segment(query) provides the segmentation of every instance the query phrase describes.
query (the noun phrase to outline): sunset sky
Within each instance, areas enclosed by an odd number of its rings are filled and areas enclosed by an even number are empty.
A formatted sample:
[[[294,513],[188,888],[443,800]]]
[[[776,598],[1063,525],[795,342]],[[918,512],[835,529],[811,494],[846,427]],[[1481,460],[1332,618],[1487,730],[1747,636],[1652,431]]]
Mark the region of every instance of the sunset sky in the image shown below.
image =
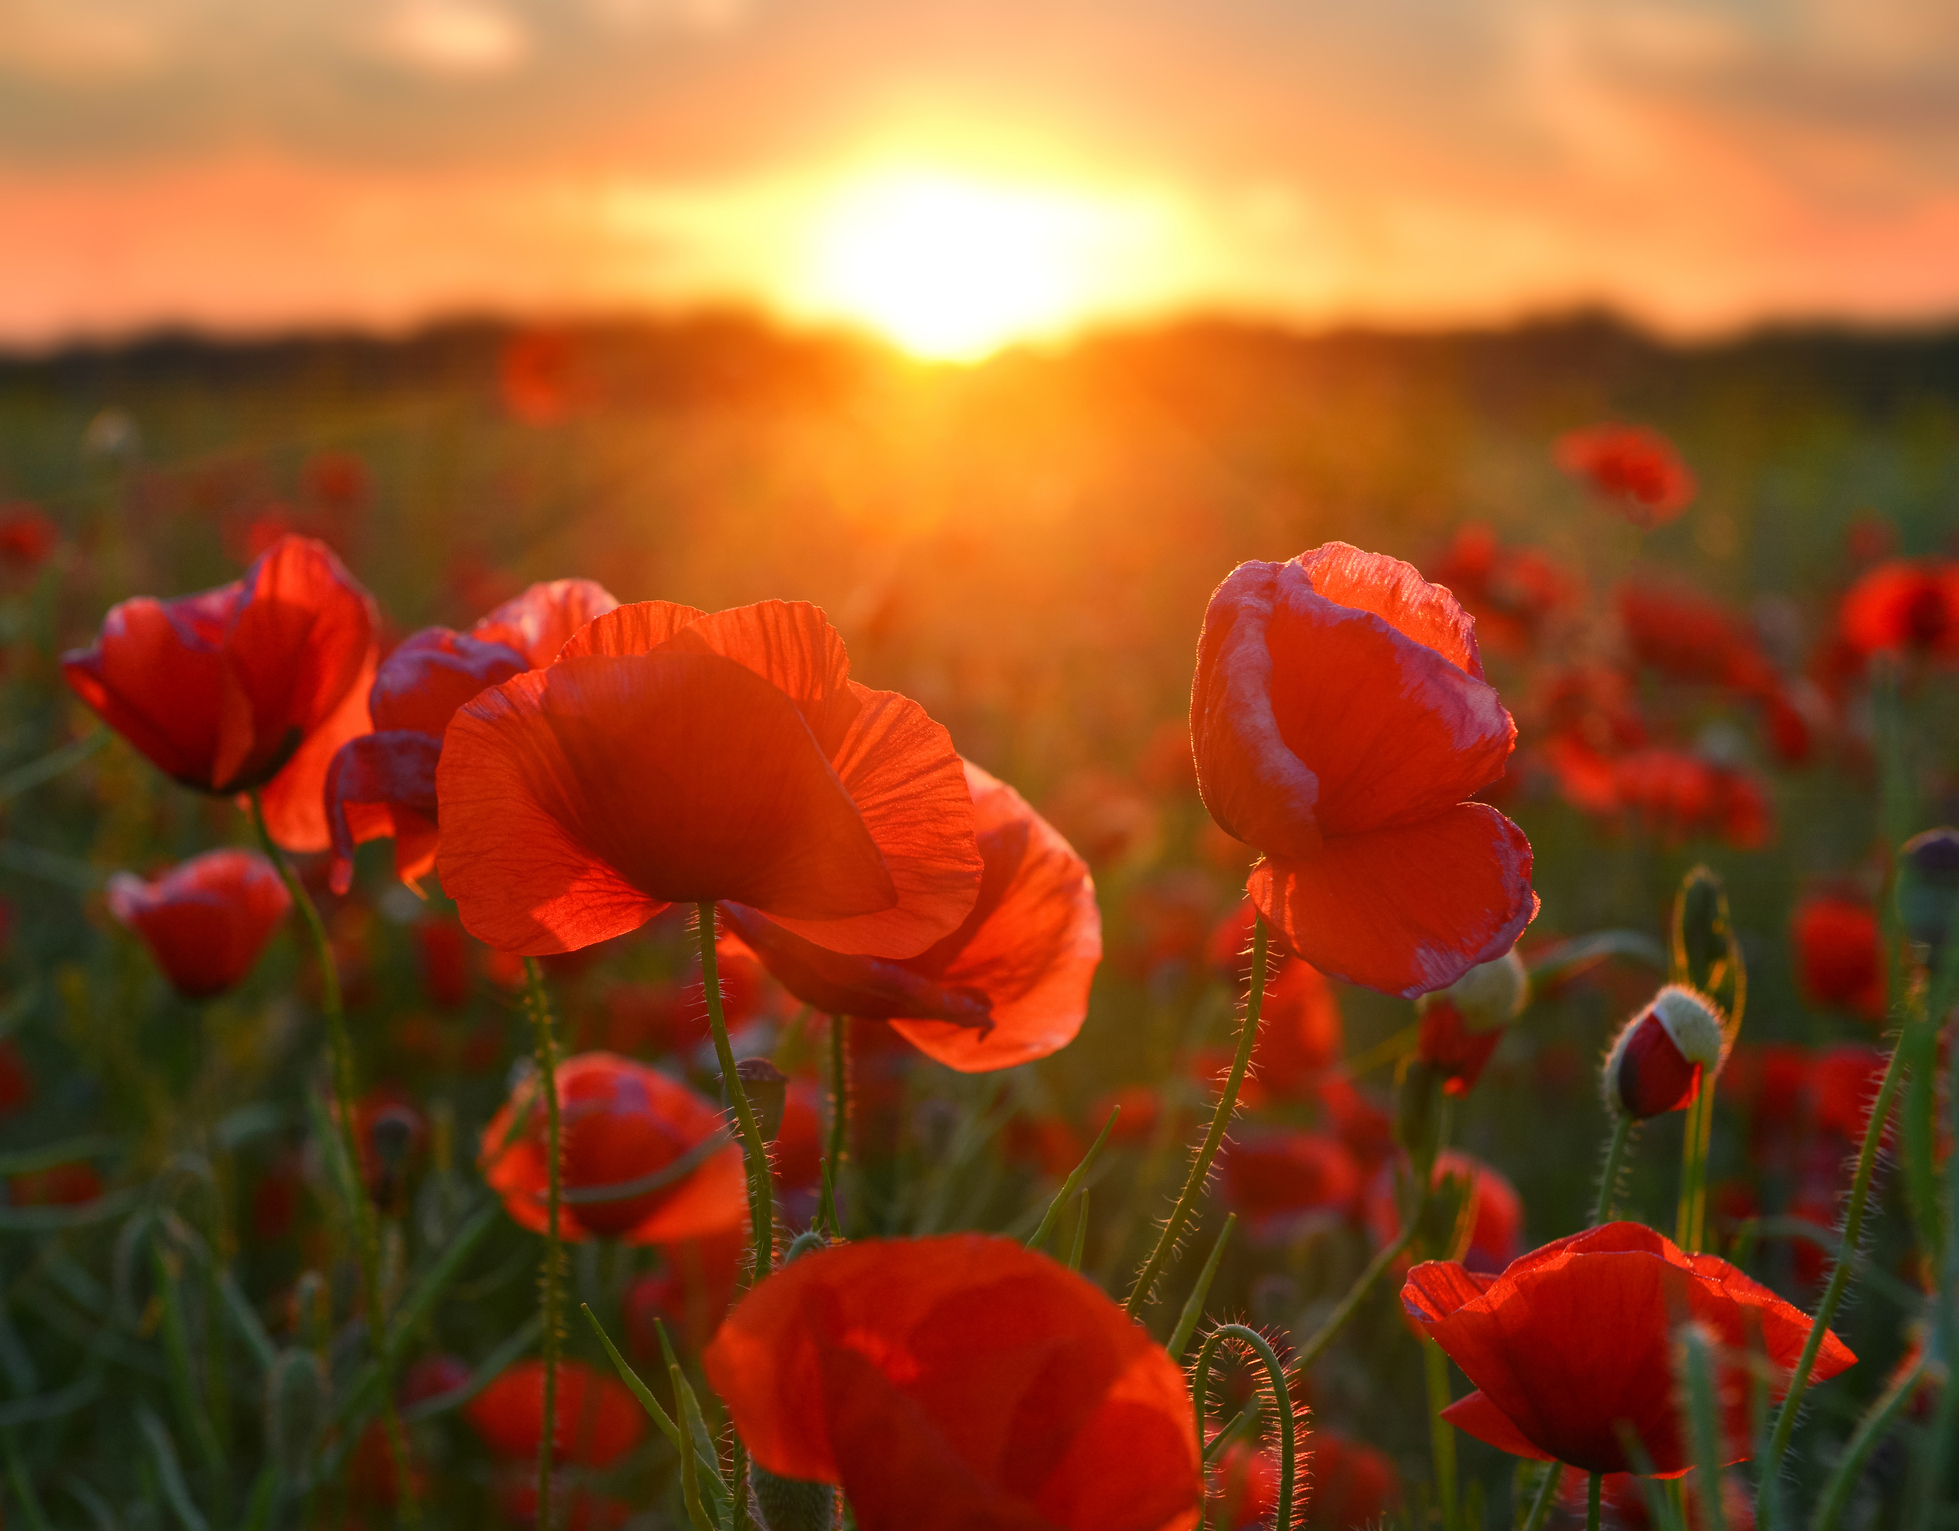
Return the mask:
[[[1775,317],[1910,321],[1959,315],[1959,5],[1942,0],[1369,0],[275,0],[0,0],[0,343],[32,345],[182,322],[233,333],[342,322],[388,328],[463,310],[555,315],[739,300],[797,319],[869,323],[932,355],[978,355],[1003,339],[1189,309],[1269,315],[1298,323],[1488,321],[1600,302],[1672,331],[1705,334]]]

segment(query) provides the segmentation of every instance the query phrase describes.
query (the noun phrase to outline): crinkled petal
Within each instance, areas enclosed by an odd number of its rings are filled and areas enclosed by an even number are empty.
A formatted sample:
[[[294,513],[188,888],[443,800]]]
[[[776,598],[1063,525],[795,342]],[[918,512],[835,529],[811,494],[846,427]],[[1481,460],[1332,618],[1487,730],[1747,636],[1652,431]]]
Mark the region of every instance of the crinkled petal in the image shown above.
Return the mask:
[[[438,771],[441,877],[470,932],[503,950],[528,954],[572,950],[636,928],[668,903],[732,899],[780,919],[837,920],[893,906],[902,893],[861,816],[790,700],[751,672],[718,656],[664,652],[626,657],[572,656],[493,688],[460,710],[449,727]]]
[[[1367,552],[1341,542],[1330,542],[1295,559],[1318,593],[1343,606],[1371,612],[1407,638],[1436,652],[1473,678],[1484,678],[1474,631],[1474,621],[1446,587],[1426,582],[1414,566],[1386,555]]]
[[[480,640],[503,644],[522,654],[530,668],[541,668],[555,661],[565,643],[585,624],[620,605],[615,597],[595,580],[576,578],[534,583],[517,596],[500,605],[475,624],[471,636]]]
[[[1410,997],[1445,987],[1471,968],[1505,954],[1535,914],[1539,903],[1531,887],[1531,846],[1516,825],[1486,804],[1462,803],[1420,823],[1327,840],[1321,855],[1303,861],[1270,860],[1254,869],[1247,886],[1252,899],[1289,947],[1324,972],[1374,989]]]
[[[619,657],[650,653],[708,614],[697,608],[663,600],[625,604],[595,617],[565,640],[558,657],[567,659],[583,656],[603,655]]]
[[[381,661],[369,693],[370,712],[377,730],[413,730],[439,739],[455,709],[487,688],[531,667],[513,647],[440,628],[428,628],[409,636]]]

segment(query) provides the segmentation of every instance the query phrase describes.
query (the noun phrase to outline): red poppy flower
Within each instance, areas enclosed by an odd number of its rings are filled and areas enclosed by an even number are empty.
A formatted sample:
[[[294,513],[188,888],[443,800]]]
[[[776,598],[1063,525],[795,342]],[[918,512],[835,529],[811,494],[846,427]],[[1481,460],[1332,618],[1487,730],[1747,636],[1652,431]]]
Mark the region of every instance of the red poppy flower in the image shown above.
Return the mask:
[[[725,1112],[659,1071],[613,1054],[594,1051],[566,1059],[556,1070],[560,1106],[563,1189],[568,1198],[561,1207],[561,1236],[572,1241],[612,1236],[634,1245],[700,1237],[741,1224],[747,1213],[741,1150],[732,1141],[717,1151],[703,1147],[723,1134]],[[547,1228],[544,1112],[534,1107],[535,1078],[523,1082],[484,1130],[480,1165],[514,1221],[538,1233]],[[683,1161],[698,1160],[669,1179],[637,1190],[634,1183],[651,1180]],[[580,1198],[610,1186],[621,1190],[610,1198]]]
[[[1846,1009],[1867,1020],[1881,1020],[1886,1008],[1886,981],[1876,913],[1861,901],[1819,894],[1804,900],[1797,908],[1791,928],[1799,977],[1809,998],[1824,1006]]]
[[[1310,1436],[1312,1492],[1306,1504],[1302,1524],[1309,1531],[1353,1531],[1378,1525],[1401,1502],[1398,1479],[1391,1457],[1378,1449],[1337,1434],[1317,1430]]]
[[[1768,1135],[1791,1135],[1802,1125],[1811,1071],[1811,1055],[1806,1048],[1789,1042],[1735,1046],[1719,1078],[1719,1091],[1748,1117],[1751,1138],[1759,1145]]]
[[[1009,1163],[1034,1169],[1052,1180],[1062,1179],[1072,1172],[1085,1153],[1089,1142],[1063,1117],[1052,1113],[1036,1115],[1018,1114],[1008,1122],[1002,1143],[1003,1153]]]
[[[1467,1183],[1469,1206],[1469,1243],[1462,1262],[1472,1272],[1495,1274],[1517,1257],[1525,1228],[1522,1201],[1513,1184],[1500,1171],[1467,1153],[1451,1149],[1437,1155],[1431,1182],[1438,1186],[1451,1177]],[[1377,1247],[1386,1247],[1402,1232],[1396,1198],[1396,1174],[1394,1166],[1384,1166],[1368,1186],[1363,1211],[1369,1233]]]
[[[317,850],[328,844],[322,790],[327,764],[342,741],[368,728],[367,691],[375,663],[377,615],[373,601],[322,543],[286,536],[259,557],[238,582],[175,600],[136,597],[111,608],[95,646],[63,656],[64,677],[78,696],[162,770],[184,785],[225,796],[258,788],[274,840],[291,850]]]
[[[1253,1240],[1265,1241],[1290,1235],[1301,1223],[1316,1217],[1345,1218],[1356,1209],[1362,1182],[1361,1171],[1352,1154],[1337,1137],[1318,1132],[1271,1128],[1241,1128],[1219,1156],[1222,1196],[1226,1205],[1246,1216]]]
[[[583,626],[549,667],[514,678],[470,701],[451,720],[438,770],[442,879],[472,933],[506,951],[532,955],[573,950],[635,929],[671,904],[725,900],[746,904],[797,935],[833,950],[900,958],[916,956],[959,928],[978,896],[982,870],[965,776],[946,732],[909,699],[852,683],[842,641],[815,607],[774,601],[711,615],[658,601],[622,607]]]
[[[907,1241],[871,1241],[810,1253],[758,1285],[741,1301],[705,1354],[706,1372],[756,1461],[780,1476],[841,1484],[863,1531],[928,1531],[980,1525],[1045,1527],[1073,1531],[1181,1531],[1195,1523],[1201,1490],[1197,1445],[1182,1373],[1160,1346],[1090,1282],[1009,1239],[965,1234]]]
[[[1102,951],[1100,917],[1087,867],[1062,838],[1009,786],[967,761],[965,768],[983,870],[978,898],[959,927],[917,956],[889,961],[833,951],[736,902],[722,906],[724,916],[773,975],[798,999],[828,1014],[890,1020],[895,1030],[933,1059],[962,1072],[991,1071],[1050,1055],[1074,1039],[1086,1014],[1090,985]]]
[[[457,708],[494,684],[551,662],[568,637],[591,618],[617,606],[616,600],[595,582],[570,579],[538,583],[494,610],[466,634],[433,627],[406,638],[379,666],[368,700],[374,731],[349,740],[333,757],[324,788],[334,853],[330,885],[340,894],[350,885],[354,847],[371,839],[394,838],[397,876],[412,886],[433,868],[438,844],[436,770],[447,725]]]
[[[1094,866],[1105,867],[1120,861],[1146,861],[1159,840],[1160,807],[1137,785],[1103,768],[1090,766],[1071,774],[1043,804],[1043,812],[1069,843],[1077,847]]]
[[[256,964],[270,938],[291,909],[291,899],[276,869],[258,852],[224,848],[195,856],[148,882],[130,873],[116,873],[106,886],[109,913],[139,935],[174,988],[187,998],[204,998],[224,992],[243,980]]]
[[[1118,1087],[1097,1098],[1089,1107],[1085,1119],[1090,1130],[1098,1132],[1109,1119],[1112,1109],[1121,1109],[1110,1135],[1111,1144],[1134,1146],[1145,1144],[1151,1140],[1165,1108],[1163,1099],[1157,1088],[1142,1083],[1130,1083]]]
[[[576,1360],[562,1359],[558,1363],[552,1440],[559,1462],[601,1470],[630,1451],[645,1434],[646,1415],[623,1384]],[[497,1376],[464,1408],[464,1416],[494,1456],[525,1461],[536,1456],[544,1434],[543,1362],[531,1360],[516,1363]]]
[[[1324,972],[1407,997],[1445,986],[1471,967],[1507,951],[1536,910],[1529,843],[1495,808],[1463,799],[1501,774],[1515,737],[1514,724],[1483,677],[1470,621],[1450,594],[1399,561],[1332,542],[1285,564],[1244,563],[1217,589],[1206,613],[1192,695],[1192,731],[1204,800],[1220,826],[1265,854],[1247,889],[1283,944]]]
[[[101,1176],[92,1164],[84,1160],[76,1160],[8,1177],[7,1183],[10,1203],[22,1206],[69,1206],[86,1204],[101,1198],[104,1188]]]
[[[1706,997],[1683,985],[1667,985],[1620,1029],[1608,1053],[1601,1078],[1609,1111],[1643,1119],[1684,1109],[1694,1098],[1704,1073],[1720,1069],[1730,1043],[1717,1008]]]
[[[1603,500],[1636,526],[1648,530],[1676,519],[1694,499],[1698,487],[1694,476],[1665,437],[1649,428],[1608,423],[1567,432],[1556,443],[1555,458],[1559,467],[1572,476],[1584,479]]]
[[[1819,1130],[1834,1134],[1846,1144],[1861,1144],[1888,1060],[1883,1050],[1860,1044],[1842,1044],[1825,1049],[1813,1059],[1810,1076],[1812,1120]]]
[[[53,550],[59,535],[54,522],[37,506],[29,502],[0,505],[0,565],[15,573],[30,573],[39,568]]]
[[[1522,960],[1514,948],[1499,959],[1476,966],[1448,988],[1422,997],[1417,1003],[1419,1022],[1417,1058],[1441,1075],[1446,1093],[1464,1097],[1475,1085],[1509,1024],[1521,1013],[1529,998],[1530,982]]]
[[[1550,616],[1578,599],[1582,587],[1576,577],[1536,548],[1505,548],[1488,525],[1472,523],[1459,527],[1445,552],[1430,572],[1433,582],[1448,588],[1477,621],[1479,638],[1498,652],[1522,656],[1534,646]]]
[[[1723,1411],[1726,1462],[1745,1460],[1751,1449],[1746,1361],[1751,1346],[1760,1345],[1774,1368],[1791,1369],[1807,1339],[1812,1323],[1804,1314],[1717,1257],[1685,1254],[1660,1234],[1641,1225],[1621,1221],[1555,1241],[1513,1262],[1498,1276],[1478,1276],[1452,1261],[1415,1266],[1402,1290],[1403,1305],[1478,1387],[1442,1413],[1456,1427],[1509,1453],[1601,1472],[1632,1470],[1618,1431],[1629,1427],[1659,1476],[1679,1476],[1689,1468],[1690,1452],[1680,1435],[1671,1358],[1675,1328],[1689,1319],[1709,1330],[1722,1353],[1717,1388]],[[1855,1356],[1830,1332],[1817,1357],[1812,1379],[1824,1381],[1853,1364]]]
[[[1959,656],[1959,563],[1943,561],[1910,562],[1892,559],[1866,572],[1847,591],[1839,612],[1839,630],[1850,648],[1863,658],[1882,650],[1911,650],[1948,658]]]
[[[1749,625],[1723,605],[1685,583],[1648,577],[1625,582],[1616,591],[1617,614],[1635,660],[1671,679],[1725,686],[1748,695],[1765,696],[1777,689],[1778,676]]]

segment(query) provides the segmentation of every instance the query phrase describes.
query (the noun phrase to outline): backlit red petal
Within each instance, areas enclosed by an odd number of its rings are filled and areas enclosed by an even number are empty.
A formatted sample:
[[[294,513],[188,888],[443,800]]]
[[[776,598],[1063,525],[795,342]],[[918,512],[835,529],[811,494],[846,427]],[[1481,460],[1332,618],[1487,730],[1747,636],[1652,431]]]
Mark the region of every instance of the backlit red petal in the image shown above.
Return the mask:
[[[1482,1390],[1478,1388],[1441,1411],[1441,1417],[1457,1428],[1509,1454],[1536,1460],[1555,1460],[1549,1454],[1526,1437],[1502,1410],[1496,1406]]]
[[[1368,552],[1340,542],[1330,542],[1295,559],[1308,576],[1315,591],[1342,606],[1371,612],[1410,640],[1436,652],[1469,675],[1481,680],[1483,673],[1474,632],[1474,622],[1446,587],[1426,582],[1414,566],[1386,555]]]
[[[1530,884],[1532,852],[1520,829],[1484,803],[1463,803],[1418,824],[1327,840],[1321,855],[1304,861],[1271,860],[1253,869],[1248,893],[1286,944],[1322,971],[1382,991],[1410,997],[1445,987],[1472,967],[1505,954],[1538,910]]]
[[[708,614],[696,608],[663,600],[625,604],[600,614],[568,637],[559,652],[559,658],[600,655],[619,657],[650,653]]]
[[[395,808],[404,809],[431,825],[436,817],[436,768],[441,750],[440,739],[423,732],[395,729],[363,734],[345,743],[332,758],[323,788],[333,855],[331,882],[335,891],[344,893],[350,884],[354,851],[358,844],[395,834]]]
[[[521,654],[513,648],[442,628],[429,628],[409,636],[381,661],[369,693],[370,710],[376,730],[415,730],[439,739],[455,709],[487,688],[529,668]]]
[[[479,640],[503,644],[522,654],[530,668],[541,668],[555,661],[565,643],[586,624],[618,606],[618,601],[601,585],[589,579],[561,579],[533,584],[517,596],[493,609],[473,626],[471,635]]]
[[[63,656],[66,683],[105,721],[166,774],[188,785],[210,791],[224,669],[221,647],[226,610],[236,586],[169,603],[142,596],[114,606],[104,619],[101,635],[93,646]]]
[[[282,769],[260,789],[267,829],[276,844],[291,852],[313,852],[327,849],[331,842],[325,807],[325,779],[332,760],[344,743],[372,729],[367,699],[376,663],[372,647],[339,705],[307,736]]]
[[[898,896],[877,845],[789,699],[741,666],[717,656],[665,652],[625,657],[569,657],[493,688],[460,710],[450,725],[438,772],[442,879],[470,932],[503,950],[532,954],[570,950],[634,929],[668,903],[733,899],[780,918],[835,919],[893,906]]]

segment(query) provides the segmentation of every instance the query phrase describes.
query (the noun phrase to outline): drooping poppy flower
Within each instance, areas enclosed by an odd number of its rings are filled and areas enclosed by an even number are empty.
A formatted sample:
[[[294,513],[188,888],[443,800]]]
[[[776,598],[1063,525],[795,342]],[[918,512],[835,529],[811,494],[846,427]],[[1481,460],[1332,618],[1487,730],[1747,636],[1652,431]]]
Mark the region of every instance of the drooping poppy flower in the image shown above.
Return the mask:
[[[257,789],[274,842],[295,852],[323,849],[329,843],[322,791],[328,764],[342,743],[369,728],[367,693],[375,669],[377,615],[372,599],[322,543],[285,536],[259,557],[236,583],[170,601],[138,596],[109,610],[95,645],[63,655],[64,678],[77,695],[165,773],[186,786],[225,796]]]
[[[946,732],[909,699],[851,682],[842,641],[815,607],[774,601],[713,614],[656,601],[618,608],[585,625],[547,668],[512,678],[464,705],[450,722],[436,776],[443,834],[438,868],[467,928],[494,947],[528,956],[574,950],[635,929],[670,905],[731,900],[826,948],[882,957],[915,957],[959,928],[978,898],[982,868],[965,774]]]
[[[942,1531],[974,1525],[1044,1527],[1062,1531],[1181,1531],[1195,1523],[1200,1494],[1199,1456],[1184,1378],[1167,1354],[1092,1283],[1009,1239],[964,1234],[915,1240],[862,1242],[807,1254],[745,1295],[705,1354],[706,1372],[756,1461],[779,1476],[841,1484],[863,1531]]]
[[[1288,1237],[1303,1224],[1318,1219],[1345,1219],[1356,1211],[1362,1184],[1360,1165],[1338,1137],[1318,1132],[1277,1128],[1245,1128],[1238,1131],[1219,1156],[1222,1200],[1246,1219],[1250,1236],[1258,1243]]]
[[[1646,531],[1674,520],[1692,503],[1698,487],[1694,476],[1667,438],[1647,427],[1608,423],[1566,432],[1557,442],[1554,455],[1560,469],[1585,481],[1603,501],[1633,524]]]
[[[1220,585],[1207,610],[1192,693],[1192,732],[1204,800],[1219,825],[1265,854],[1247,889],[1284,946],[1326,973],[1408,997],[1438,988],[1509,949],[1536,911],[1529,843],[1496,809],[1464,799],[1501,774],[1516,734],[1511,719],[1483,678],[1470,621],[1450,594],[1399,561],[1332,542],[1285,564],[1244,563]]]
[[[724,916],[775,977],[797,998],[828,1014],[890,1020],[894,1030],[935,1060],[963,1072],[993,1071],[1050,1055],[1074,1039],[1086,1014],[1089,988],[1102,951],[1100,917],[1087,865],[1011,787],[969,762],[965,766],[983,871],[978,899],[958,927],[916,957],[884,960],[832,951],[737,903],[723,905]]]
[[[125,872],[112,875],[105,891],[110,914],[140,937],[174,988],[187,999],[208,998],[232,988],[249,974],[291,907],[291,898],[276,869],[258,852],[229,848],[199,854],[150,881]]]
[[[1461,1150],[1447,1149],[1436,1156],[1431,1182],[1438,1187],[1451,1178],[1464,1182],[1468,1193],[1468,1243],[1461,1262],[1472,1272],[1493,1274],[1502,1271],[1519,1253],[1524,1230],[1524,1214],[1520,1196],[1511,1181],[1494,1167]],[[1401,1232],[1400,1212],[1396,1202],[1396,1166],[1383,1166],[1368,1185],[1364,1202],[1364,1216],[1370,1236],[1377,1247],[1389,1246]]]
[[[1419,1019],[1417,1057],[1441,1076],[1445,1093],[1463,1097],[1474,1087],[1509,1024],[1521,1013],[1529,999],[1530,981],[1522,960],[1514,948],[1499,959],[1476,966],[1446,989],[1426,995],[1416,1002]]]
[[[1442,1412],[1458,1428],[1509,1453],[1606,1473],[1632,1470],[1619,1430],[1628,1427],[1660,1477],[1686,1473],[1692,1456],[1680,1432],[1672,1362],[1673,1335],[1679,1323],[1692,1319],[1710,1332],[1720,1352],[1717,1391],[1723,1413],[1724,1464],[1746,1459],[1752,1449],[1746,1364],[1751,1346],[1760,1344],[1770,1365],[1787,1376],[1808,1338],[1811,1319],[1718,1257],[1685,1254],[1655,1230],[1619,1221],[1555,1241],[1512,1262],[1499,1276],[1478,1276],[1455,1262],[1429,1262],[1413,1268],[1401,1292],[1404,1309],[1440,1344],[1478,1389]],[[1846,1369],[1856,1359],[1833,1333],[1826,1333],[1811,1377],[1820,1383]]]
[[[412,887],[433,868],[438,843],[436,773],[445,730],[456,709],[490,686],[552,661],[572,631],[618,604],[599,584],[586,580],[569,579],[535,584],[482,619],[467,634],[440,627],[421,630],[402,642],[380,664],[368,697],[373,730],[348,741],[333,756],[324,787],[334,853],[330,885],[340,894],[350,885],[354,847],[373,839],[393,837],[397,875]]]
[[[1797,908],[1791,927],[1799,978],[1809,998],[1824,1006],[1846,1009],[1867,1020],[1881,1020],[1886,1010],[1886,985],[1876,911],[1859,901],[1824,894],[1805,899]]]
[[[725,1137],[725,1113],[667,1075],[626,1058],[596,1051],[567,1058],[556,1071],[560,1104],[562,1172],[561,1234],[571,1242],[611,1236],[636,1245],[702,1237],[742,1224],[748,1213],[740,1147],[731,1141],[717,1149],[710,1145]],[[533,1077],[523,1082],[485,1128],[480,1162],[487,1181],[515,1222],[538,1233],[547,1229],[545,1124]]]
[[[1883,651],[1910,651],[1946,658],[1959,657],[1959,563],[1939,560],[1916,563],[1894,559],[1867,571],[1847,591],[1839,612],[1839,630],[1850,648],[1862,658]]]
[[[1724,1031],[1719,1011],[1707,997],[1688,987],[1670,984],[1661,989],[1649,1004],[1625,1023],[1612,1044],[1601,1075],[1606,1104],[1611,1113],[1643,1119],[1683,1109],[1695,1096],[1704,1073],[1719,1070],[1730,1041]]]
[[[630,1451],[645,1434],[646,1415],[624,1385],[579,1361],[563,1358],[558,1363],[552,1441],[559,1462],[601,1470]],[[530,1360],[516,1363],[497,1376],[464,1409],[464,1417],[495,1456],[513,1460],[534,1460],[544,1433],[543,1362]]]

